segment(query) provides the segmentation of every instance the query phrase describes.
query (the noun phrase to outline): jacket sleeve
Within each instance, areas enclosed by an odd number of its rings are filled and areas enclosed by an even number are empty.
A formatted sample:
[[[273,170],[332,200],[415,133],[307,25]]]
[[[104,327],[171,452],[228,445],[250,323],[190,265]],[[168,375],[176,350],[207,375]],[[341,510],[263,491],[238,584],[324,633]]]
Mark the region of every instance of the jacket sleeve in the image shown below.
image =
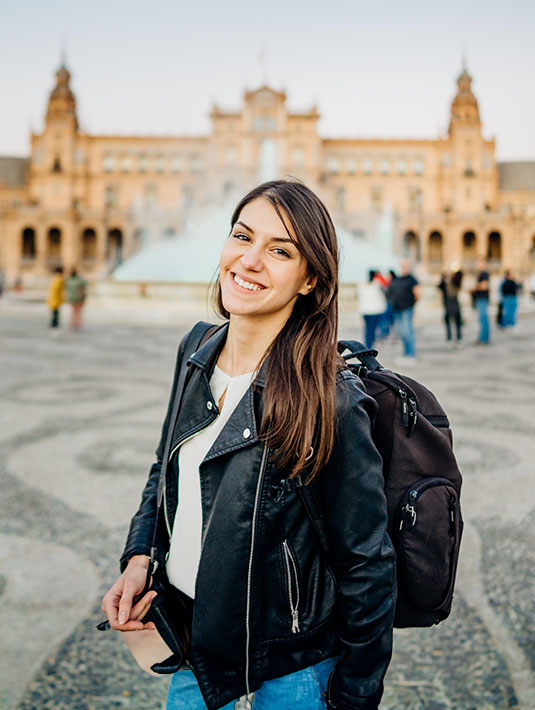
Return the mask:
[[[185,336],[179,346],[176,361],[172,388],[165,419],[162,428],[160,441],[156,451],[156,460],[152,466],[142,496],[139,508],[131,520],[129,531],[124,549],[120,559],[120,567],[122,572],[126,567],[131,556],[142,554],[150,556],[151,545],[156,518],[158,486],[166,437],[181,364],[184,353],[187,336]],[[162,565],[168,544],[164,527],[159,520],[159,527],[156,547],[158,560]]]
[[[346,372],[342,375],[345,379],[339,384],[335,446],[330,462],[319,478],[325,518],[325,527],[330,553],[330,560],[339,586],[338,609],[338,627],[342,652],[329,683],[329,707],[339,710],[377,710],[383,691],[383,681],[392,653],[392,632],[396,594],[395,553],[387,532],[387,512],[381,457],[372,439],[372,424],[377,408],[376,402],[363,392],[356,377]]]

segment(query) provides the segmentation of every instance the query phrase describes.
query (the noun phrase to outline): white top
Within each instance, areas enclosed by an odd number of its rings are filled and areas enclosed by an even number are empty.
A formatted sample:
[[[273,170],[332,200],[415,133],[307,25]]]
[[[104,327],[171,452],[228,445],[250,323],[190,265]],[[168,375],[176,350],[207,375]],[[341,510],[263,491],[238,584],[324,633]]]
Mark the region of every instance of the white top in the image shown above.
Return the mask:
[[[374,315],[384,313],[387,308],[387,304],[386,297],[379,283],[375,280],[371,282],[359,284],[358,291],[358,305],[360,313],[364,315]]]
[[[217,418],[205,428],[198,432],[182,444],[178,453],[179,482],[178,491],[178,505],[172,533],[169,555],[166,566],[167,574],[171,583],[190,597],[194,599],[196,577],[201,553],[202,541],[202,510],[199,466],[217,438],[232,413],[254,379],[255,372],[231,377],[216,366],[210,380],[210,385],[216,404],[226,390],[222,408]]]

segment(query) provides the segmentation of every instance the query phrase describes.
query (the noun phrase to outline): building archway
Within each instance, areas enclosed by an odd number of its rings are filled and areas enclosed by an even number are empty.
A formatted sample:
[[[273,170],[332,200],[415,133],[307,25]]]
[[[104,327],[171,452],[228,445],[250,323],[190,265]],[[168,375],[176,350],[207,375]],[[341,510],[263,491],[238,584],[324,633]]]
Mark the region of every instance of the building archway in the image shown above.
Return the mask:
[[[476,263],[476,234],[472,231],[468,231],[463,234],[462,241],[462,254],[463,264],[465,268],[474,268]]]
[[[407,258],[414,263],[420,261],[420,242],[419,238],[415,232],[411,231],[407,231],[404,235],[402,244],[403,256]]]
[[[117,228],[108,230],[107,239],[107,259],[113,268],[114,267],[120,264],[123,259],[123,234],[121,230]]]
[[[21,254],[23,263],[29,263],[34,261],[36,257],[36,237],[35,230],[29,226],[23,229],[21,237]]]
[[[501,233],[494,231],[489,233],[487,241],[487,259],[490,265],[500,266],[502,261],[502,242]]]
[[[88,262],[92,262],[96,260],[96,248],[97,242],[96,233],[93,228],[87,228],[82,232],[81,256],[82,260]]]
[[[443,236],[441,232],[437,231],[432,231],[429,236],[428,247],[428,259],[430,264],[438,265],[443,263]]]
[[[51,227],[48,231],[46,245],[46,256],[48,267],[54,268],[61,265],[62,261],[61,255],[62,239],[61,230],[57,227]]]

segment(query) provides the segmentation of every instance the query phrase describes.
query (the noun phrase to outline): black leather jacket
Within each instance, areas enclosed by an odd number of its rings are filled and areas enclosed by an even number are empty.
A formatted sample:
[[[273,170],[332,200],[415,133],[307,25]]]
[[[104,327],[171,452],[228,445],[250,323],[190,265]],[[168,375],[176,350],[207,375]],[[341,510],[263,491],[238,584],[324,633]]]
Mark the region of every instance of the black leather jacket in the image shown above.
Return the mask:
[[[215,710],[233,699],[259,688],[263,681],[288,674],[340,654],[329,685],[329,706],[344,710],[377,708],[382,694],[382,681],[391,657],[395,588],[395,554],[386,531],[387,517],[380,456],[370,436],[377,403],[363,392],[360,380],[346,369],[337,374],[337,413],[335,447],[329,462],[313,484],[325,515],[330,557],[327,562],[299,494],[286,484],[289,472],[276,467],[268,447],[258,438],[265,371],[263,367],[237,407],[200,466],[203,521],[202,551],[197,578],[190,651],[190,659],[208,709]],[[224,327],[203,344],[189,360],[191,371],[173,436],[170,459],[184,440],[209,424],[218,414],[208,382],[228,331]],[[133,517],[121,565],[135,554],[149,554],[155,516],[157,487],[169,411],[160,444],[137,514]],[[165,563],[177,502],[177,468],[169,465],[164,501],[166,516],[158,532],[157,550],[160,563]],[[185,347],[183,340],[177,357],[177,370]]]

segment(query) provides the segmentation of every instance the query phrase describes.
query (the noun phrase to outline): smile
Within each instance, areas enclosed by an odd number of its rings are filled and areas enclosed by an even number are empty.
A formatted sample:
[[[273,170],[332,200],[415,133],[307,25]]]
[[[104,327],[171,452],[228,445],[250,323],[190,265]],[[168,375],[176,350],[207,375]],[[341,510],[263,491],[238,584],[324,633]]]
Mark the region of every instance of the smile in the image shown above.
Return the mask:
[[[233,281],[241,287],[246,289],[250,291],[259,291],[265,288],[265,287],[259,284],[250,282],[243,279],[235,273],[233,275]]]

